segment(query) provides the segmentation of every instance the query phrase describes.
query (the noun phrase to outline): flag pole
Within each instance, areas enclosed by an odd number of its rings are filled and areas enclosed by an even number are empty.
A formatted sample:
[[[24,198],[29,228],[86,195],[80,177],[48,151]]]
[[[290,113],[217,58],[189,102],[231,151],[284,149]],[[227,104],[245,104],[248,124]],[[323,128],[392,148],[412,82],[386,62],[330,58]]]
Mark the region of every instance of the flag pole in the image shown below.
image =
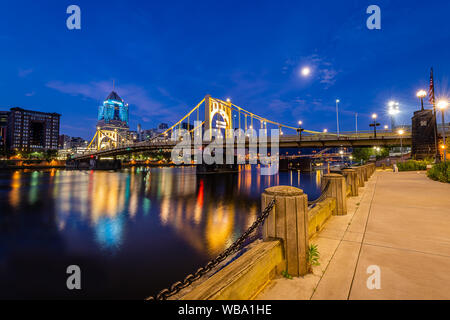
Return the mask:
[[[440,157],[437,140],[437,128],[436,107],[435,98],[434,81],[433,68],[431,68],[430,77],[430,85],[429,96],[429,100],[433,107],[434,130],[435,150],[435,162],[438,163],[440,162]]]

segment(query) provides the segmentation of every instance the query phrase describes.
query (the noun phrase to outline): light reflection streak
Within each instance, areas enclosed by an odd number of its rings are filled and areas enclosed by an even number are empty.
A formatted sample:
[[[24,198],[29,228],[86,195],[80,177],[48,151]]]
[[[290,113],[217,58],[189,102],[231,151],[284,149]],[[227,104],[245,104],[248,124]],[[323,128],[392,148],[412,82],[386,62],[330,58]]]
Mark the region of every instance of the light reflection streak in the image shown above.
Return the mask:
[[[38,171],[33,171],[33,172],[31,176],[30,188],[29,192],[28,199],[29,204],[34,205],[38,198],[38,196],[39,176],[42,174]]]
[[[154,168],[147,170],[132,169],[118,172],[94,171],[48,171],[45,175],[34,172],[27,176],[30,181],[28,196],[29,203],[34,203],[41,193],[43,179],[47,179],[56,212],[57,225],[60,230],[76,227],[80,221],[91,227],[98,245],[103,248],[113,250],[119,249],[125,241],[125,229],[129,218],[139,222],[140,215],[155,219],[156,223],[172,228],[175,234],[199,252],[213,255],[223,250],[257,219],[259,205],[249,204],[248,198],[261,193],[266,187],[278,184],[280,180],[279,175],[260,177],[260,167],[253,168],[247,165],[240,167],[240,171],[235,175],[196,176],[194,168]],[[21,171],[15,171],[12,176],[11,189],[8,202],[14,207],[19,205],[22,195]],[[294,185],[295,181],[292,173],[283,176],[283,182]],[[316,172],[316,182],[320,182],[321,177],[320,172]],[[297,172],[297,185],[300,185],[300,172]]]
[[[204,199],[204,185],[203,180],[200,180],[199,184],[199,188],[197,196],[196,205],[195,203],[194,222],[198,225],[201,221],[201,217]]]
[[[21,177],[21,171],[17,170],[16,172],[15,170],[12,176],[12,180],[11,185],[12,189],[10,192],[9,197],[10,205],[15,208],[17,208],[19,204],[20,200]]]
[[[319,171],[318,169],[315,173],[316,186],[320,187],[321,185],[321,179],[322,177],[320,169]]]

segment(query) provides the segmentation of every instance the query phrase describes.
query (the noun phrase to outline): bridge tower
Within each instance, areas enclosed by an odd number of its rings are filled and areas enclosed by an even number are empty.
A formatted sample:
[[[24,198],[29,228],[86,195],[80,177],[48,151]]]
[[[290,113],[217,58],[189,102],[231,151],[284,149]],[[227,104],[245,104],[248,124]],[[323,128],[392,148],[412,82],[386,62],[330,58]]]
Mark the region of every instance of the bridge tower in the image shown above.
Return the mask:
[[[221,129],[233,129],[232,116],[232,109],[230,100],[226,102],[212,99],[210,95],[206,95],[204,103],[205,103],[205,130],[216,128]],[[220,115],[223,120],[216,120],[216,123],[213,124],[214,116]]]
[[[119,135],[117,130],[98,130],[97,133],[97,150],[99,150],[104,149],[106,145],[113,148],[117,148],[119,144]]]
[[[89,150],[94,150],[99,151],[108,148],[116,148],[121,146],[127,143],[127,137],[122,135],[120,131],[116,129],[109,129],[111,130],[105,129],[107,130],[97,127],[96,133],[86,149]]]

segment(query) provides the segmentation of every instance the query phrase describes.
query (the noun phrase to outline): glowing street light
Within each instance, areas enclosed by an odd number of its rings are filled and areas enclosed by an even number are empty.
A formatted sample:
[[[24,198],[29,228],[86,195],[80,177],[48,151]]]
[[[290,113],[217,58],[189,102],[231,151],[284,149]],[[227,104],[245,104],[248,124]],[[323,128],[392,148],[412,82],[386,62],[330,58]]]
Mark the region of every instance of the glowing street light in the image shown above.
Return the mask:
[[[299,121],[298,122],[299,127],[298,127],[297,131],[299,135],[299,140],[301,140],[301,135],[302,131],[303,131],[305,130],[301,127],[303,123],[301,120]]]
[[[388,104],[389,109],[388,110],[388,114],[390,115],[391,119],[391,129],[394,130],[395,124],[395,119],[394,117],[400,112],[399,107],[399,103],[391,100]]]
[[[443,139],[443,147],[444,163],[446,160],[446,139],[445,122],[444,117],[445,109],[447,109],[448,105],[448,101],[446,100],[439,100],[437,104],[437,107],[441,110],[442,116],[442,121]]]
[[[339,150],[339,154],[341,157],[341,161],[344,162],[344,151],[343,150]]]
[[[421,110],[424,110],[423,101],[423,99],[427,94],[425,90],[419,90],[416,94],[416,95],[421,101]]]
[[[423,98],[426,96],[426,91],[424,90],[419,90],[416,95],[418,96],[416,97]]]
[[[327,129],[323,129],[323,133],[327,133],[329,131]]]
[[[375,128],[374,129],[374,138],[376,138],[376,127],[381,125],[379,124],[381,123],[377,123],[376,118],[377,120],[377,114],[375,113],[372,114],[373,123],[368,126]]]
[[[440,100],[439,102],[438,100],[437,106],[441,111],[446,109],[448,106],[448,101],[444,100]]]

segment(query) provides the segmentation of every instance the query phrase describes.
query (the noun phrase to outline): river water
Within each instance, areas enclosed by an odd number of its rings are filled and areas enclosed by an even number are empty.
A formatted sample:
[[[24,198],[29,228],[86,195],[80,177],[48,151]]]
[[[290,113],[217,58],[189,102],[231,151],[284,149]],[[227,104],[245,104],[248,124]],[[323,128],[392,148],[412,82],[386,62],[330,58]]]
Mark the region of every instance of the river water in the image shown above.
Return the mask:
[[[153,294],[192,273],[229,246],[249,227],[261,212],[260,195],[266,187],[277,185],[290,185],[302,188],[312,200],[320,194],[321,171],[311,173],[281,172],[275,176],[261,176],[258,168],[246,166],[237,174],[217,174],[197,176],[194,167],[132,168],[114,172],[100,171],[35,170],[0,171],[0,298],[89,298],[141,299]],[[65,283],[70,275],[65,272],[69,265],[78,265],[81,271],[81,290],[68,290]]]

